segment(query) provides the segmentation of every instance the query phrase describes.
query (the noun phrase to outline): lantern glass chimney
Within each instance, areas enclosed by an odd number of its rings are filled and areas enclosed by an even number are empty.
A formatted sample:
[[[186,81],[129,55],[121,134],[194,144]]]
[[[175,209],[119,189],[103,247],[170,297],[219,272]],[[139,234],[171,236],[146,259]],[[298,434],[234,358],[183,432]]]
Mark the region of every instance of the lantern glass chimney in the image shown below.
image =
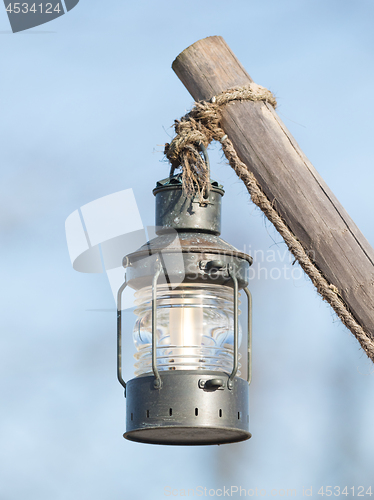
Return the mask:
[[[184,284],[170,291],[167,285],[158,286],[157,307],[157,366],[160,371],[173,370],[216,370],[230,373],[233,365],[233,350],[234,338],[233,295],[232,288],[213,284]],[[137,352],[135,356],[135,375],[141,375],[152,371],[152,292],[151,287],[146,287],[136,293],[138,307],[135,311],[138,317],[133,332],[133,336]],[[241,338],[241,328],[239,334],[239,342]]]

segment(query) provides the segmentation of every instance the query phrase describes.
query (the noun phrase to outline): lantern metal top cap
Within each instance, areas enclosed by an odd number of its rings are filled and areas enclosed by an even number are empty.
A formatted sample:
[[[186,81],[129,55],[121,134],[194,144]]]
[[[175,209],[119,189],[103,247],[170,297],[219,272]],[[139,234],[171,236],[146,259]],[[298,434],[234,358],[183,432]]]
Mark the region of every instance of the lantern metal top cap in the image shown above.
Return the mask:
[[[204,193],[203,199],[198,193],[187,195],[183,189],[183,185],[182,174],[180,173],[171,177],[158,181],[156,187],[153,191],[156,199],[156,211],[155,226],[158,228],[156,232],[160,234],[171,229],[175,229],[179,232],[191,231],[196,232],[201,232],[219,235],[221,231],[221,201],[224,194],[223,186],[215,181],[211,181],[210,189]]]

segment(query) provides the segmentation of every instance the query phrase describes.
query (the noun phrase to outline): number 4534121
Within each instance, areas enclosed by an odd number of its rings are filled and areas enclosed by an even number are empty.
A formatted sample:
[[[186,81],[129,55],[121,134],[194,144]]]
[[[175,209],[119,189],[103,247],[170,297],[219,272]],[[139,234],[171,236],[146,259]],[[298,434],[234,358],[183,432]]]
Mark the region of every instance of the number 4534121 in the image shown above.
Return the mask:
[[[60,3],[58,2],[54,8],[52,3],[44,3],[46,4],[40,3],[41,4],[33,3],[30,8],[28,3],[11,3],[6,7],[6,11],[10,13],[23,13],[25,14],[30,12],[33,13],[48,13],[52,14],[54,12],[60,13]]]

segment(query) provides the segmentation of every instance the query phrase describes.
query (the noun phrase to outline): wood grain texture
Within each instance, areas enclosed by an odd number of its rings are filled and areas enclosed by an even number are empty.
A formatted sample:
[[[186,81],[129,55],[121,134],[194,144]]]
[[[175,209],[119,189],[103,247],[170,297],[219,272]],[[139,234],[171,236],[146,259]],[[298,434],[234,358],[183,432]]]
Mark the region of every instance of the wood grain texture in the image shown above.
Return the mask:
[[[351,313],[372,339],[374,339],[374,251],[357,227],[305,155],[271,106],[264,102],[232,102],[222,109],[222,127],[232,142],[241,160],[246,164],[277,211],[307,252],[317,267],[331,284],[335,285]],[[197,42],[182,52],[172,64],[173,69],[195,100],[208,100],[213,96],[232,87],[249,84],[252,80],[225,42],[221,37],[210,37]]]

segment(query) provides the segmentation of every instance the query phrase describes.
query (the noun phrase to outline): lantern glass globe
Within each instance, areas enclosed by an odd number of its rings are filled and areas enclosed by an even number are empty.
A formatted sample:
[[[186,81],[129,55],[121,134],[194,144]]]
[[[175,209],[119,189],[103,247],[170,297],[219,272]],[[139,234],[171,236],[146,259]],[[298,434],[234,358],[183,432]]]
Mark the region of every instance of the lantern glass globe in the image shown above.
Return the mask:
[[[234,325],[234,316],[233,291],[230,287],[212,284],[200,284],[186,284],[170,290],[168,285],[159,285],[157,289],[157,329],[156,333],[157,345],[157,366],[159,371],[174,370],[210,370],[231,372],[233,364]],[[133,337],[137,352],[135,356],[135,375],[140,375],[152,372],[152,287],[146,287],[136,292],[136,308],[135,313],[137,317],[133,332]],[[239,327],[239,342],[241,339],[241,331]]]

